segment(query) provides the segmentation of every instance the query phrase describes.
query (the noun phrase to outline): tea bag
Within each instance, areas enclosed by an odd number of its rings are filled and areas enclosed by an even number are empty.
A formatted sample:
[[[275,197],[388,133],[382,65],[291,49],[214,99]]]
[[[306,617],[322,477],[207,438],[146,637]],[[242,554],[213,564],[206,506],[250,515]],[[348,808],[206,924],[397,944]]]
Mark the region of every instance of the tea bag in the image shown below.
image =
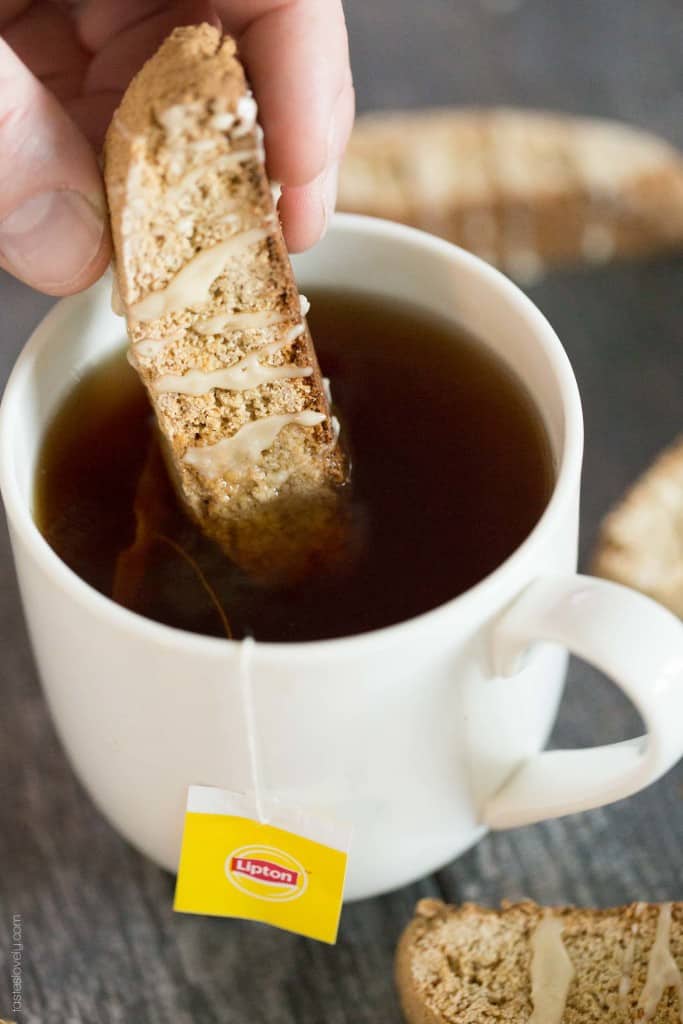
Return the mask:
[[[213,587],[196,559],[179,541],[170,536],[172,521],[179,516],[176,499],[169,480],[156,432],[152,430],[145,459],[138,480],[134,502],[135,531],[132,543],[119,554],[116,563],[112,591],[113,600],[132,610],[137,610],[141,603],[142,593],[152,573],[152,561],[160,546],[171,550],[164,552],[164,565],[170,567],[165,575],[170,575],[175,561],[182,560],[195,578],[198,589],[198,601],[202,599],[199,587],[204,593],[204,600],[208,599],[214,607],[227,637],[232,639],[232,632],[227,615]]]

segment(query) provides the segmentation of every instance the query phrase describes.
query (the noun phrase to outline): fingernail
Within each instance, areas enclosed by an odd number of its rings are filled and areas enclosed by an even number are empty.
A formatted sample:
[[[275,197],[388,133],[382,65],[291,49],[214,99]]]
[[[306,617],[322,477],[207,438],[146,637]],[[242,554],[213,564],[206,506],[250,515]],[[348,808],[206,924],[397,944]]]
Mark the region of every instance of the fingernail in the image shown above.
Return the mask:
[[[82,194],[70,190],[58,190],[38,194],[28,199],[0,221],[0,252],[12,273],[36,288],[58,289],[67,286],[77,278],[98,253],[104,232],[104,219]]]
[[[334,212],[337,198],[338,184],[339,164],[335,163],[324,172],[321,184],[321,194],[323,209],[323,229],[322,236],[323,238],[329,226],[329,222]]]

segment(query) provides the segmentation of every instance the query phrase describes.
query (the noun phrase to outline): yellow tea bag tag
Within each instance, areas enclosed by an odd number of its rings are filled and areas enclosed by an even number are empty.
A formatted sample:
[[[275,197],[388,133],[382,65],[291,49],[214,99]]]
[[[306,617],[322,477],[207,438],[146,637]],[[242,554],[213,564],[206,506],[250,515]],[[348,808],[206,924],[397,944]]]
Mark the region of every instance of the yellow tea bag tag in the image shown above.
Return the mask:
[[[174,904],[175,911],[255,920],[332,944],[336,942],[350,839],[350,827],[317,817],[299,809],[285,807],[274,801],[266,801],[262,807],[268,822],[259,822],[254,801],[247,796],[212,787],[190,785]]]

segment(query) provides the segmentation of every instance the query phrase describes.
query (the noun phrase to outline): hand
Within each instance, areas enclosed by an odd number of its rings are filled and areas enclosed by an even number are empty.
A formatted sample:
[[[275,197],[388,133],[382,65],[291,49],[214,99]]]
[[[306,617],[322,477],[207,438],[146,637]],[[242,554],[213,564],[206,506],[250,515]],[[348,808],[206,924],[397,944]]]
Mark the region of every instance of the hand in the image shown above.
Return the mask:
[[[305,250],[322,236],[335,203],[337,168],[352,126],[354,101],[341,0],[185,0],[0,0],[0,265],[33,287],[53,295],[71,294],[90,285],[102,274],[112,257],[104,193],[96,155],[110,119],[130,79],[175,25],[210,21],[235,36],[256,97],[265,134],[269,174],[283,185],[279,209],[289,249]]]

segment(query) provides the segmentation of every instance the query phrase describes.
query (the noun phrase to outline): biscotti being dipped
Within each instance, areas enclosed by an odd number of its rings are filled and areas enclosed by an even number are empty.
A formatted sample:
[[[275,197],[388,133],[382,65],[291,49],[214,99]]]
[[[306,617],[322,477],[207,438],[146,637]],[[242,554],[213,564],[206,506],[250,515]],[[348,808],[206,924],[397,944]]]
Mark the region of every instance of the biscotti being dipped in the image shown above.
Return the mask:
[[[531,902],[507,905],[499,912],[468,904],[454,908],[434,899],[419,902],[415,916],[400,940],[396,964],[398,986],[405,1015],[410,1024],[614,1024],[651,1021],[655,1024],[680,1024],[683,1014],[683,904],[638,904],[606,910],[567,907],[543,908]]]
[[[176,29],[131,83],[109,129],[105,146],[105,175],[114,237],[116,282],[131,341],[130,358],[147,389],[155,412],[168,467],[186,507],[205,533],[217,540],[237,565],[267,580],[300,576],[344,546],[344,522],[339,510],[339,490],[346,480],[346,466],[305,318],[307,302],[297,291],[265,169],[262,134],[233,41],[208,25]]]

